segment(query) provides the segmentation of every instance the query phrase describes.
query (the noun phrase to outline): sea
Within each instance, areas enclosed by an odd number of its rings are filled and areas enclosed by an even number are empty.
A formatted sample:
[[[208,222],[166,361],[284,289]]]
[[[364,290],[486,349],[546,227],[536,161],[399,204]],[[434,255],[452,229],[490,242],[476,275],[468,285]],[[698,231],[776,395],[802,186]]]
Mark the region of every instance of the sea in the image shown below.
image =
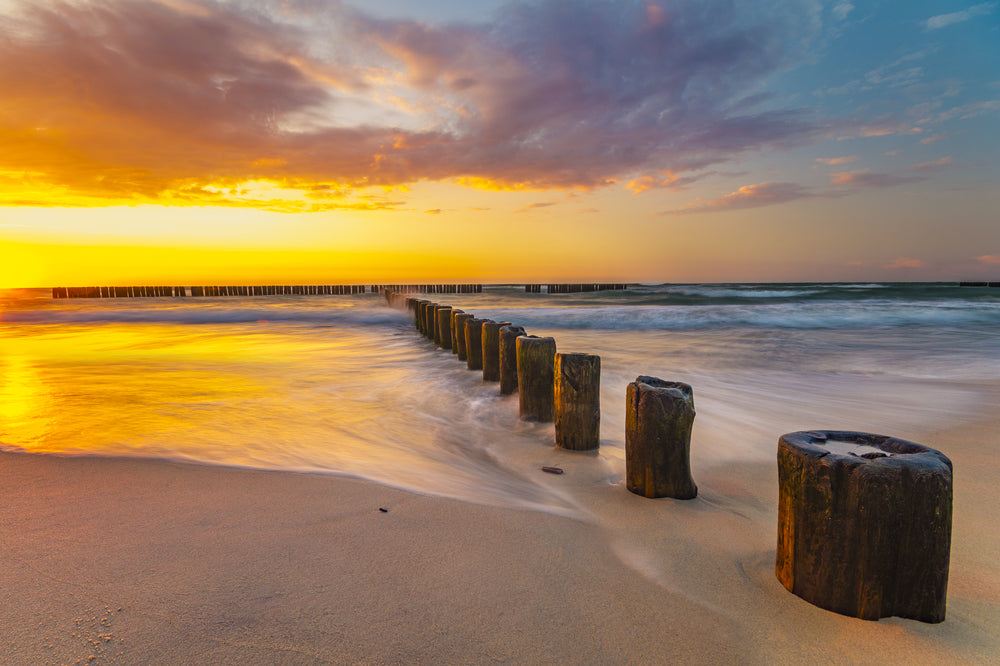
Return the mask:
[[[516,396],[500,396],[498,386],[419,334],[408,310],[390,307],[382,294],[229,297],[53,299],[49,289],[0,290],[0,450],[69,456],[125,456],[268,470],[289,470],[361,478],[417,492],[479,503],[560,512],[571,511],[573,501],[537,472],[540,467],[595,459],[600,483],[621,484],[625,469],[624,436],[626,386],[641,374],[691,384],[697,413],[692,434],[691,461],[694,478],[723,466],[773,465],[781,434],[804,429],[858,430],[907,438],[976,423],[996,413],[1000,382],[1000,289],[943,283],[821,284],[644,284],[617,291],[565,294],[526,293],[522,285],[488,285],[478,294],[430,294],[422,297],[483,317],[520,324],[529,334],[554,337],[558,351],[596,354],[601,357],[601,433],[598,453],[574,454],[554,449],[554,425],[520,420]],[[927,445],[947,452],[947,441],[922,441]]]

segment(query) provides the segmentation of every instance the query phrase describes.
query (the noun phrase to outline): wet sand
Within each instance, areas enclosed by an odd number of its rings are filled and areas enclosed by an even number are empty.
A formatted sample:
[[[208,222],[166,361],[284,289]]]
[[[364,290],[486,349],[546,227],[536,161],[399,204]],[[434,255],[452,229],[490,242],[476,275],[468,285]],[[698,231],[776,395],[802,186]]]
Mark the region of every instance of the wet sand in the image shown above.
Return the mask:
[[[599,457],[540,450],[537,463],[562,465],[565,475],[544,475],[546,483],[563,484],[581,508],[577,517],[479,505],[406,492],[355,479],[309,474],[255,471],[147,460],[0,454],[0,662],[13,664],[114,663],[136,664],[491,663],[990,663],[1000,652],[1000,530],[998,424],[994,422],[938,433],[892,433],[943,450],[955,464],[954,525],[947,619],[937,626],[895,618],[868,622],[825,612],[788,593],[775,579],[776,466],[739,464],[695,471],[700,496],[693,501],[649,500],[628,493],[621,482],[609,482]]]

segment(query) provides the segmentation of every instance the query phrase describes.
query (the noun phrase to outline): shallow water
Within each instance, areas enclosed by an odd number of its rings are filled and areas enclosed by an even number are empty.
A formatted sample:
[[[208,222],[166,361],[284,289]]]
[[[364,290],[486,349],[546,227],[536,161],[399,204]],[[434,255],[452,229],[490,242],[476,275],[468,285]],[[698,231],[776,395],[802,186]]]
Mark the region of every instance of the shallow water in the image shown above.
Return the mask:
[[[537,480],[536,468],[554,455],[552,425],[520,422],[516,397],[499,397],[497,387],[418,335],[407,312],[388,308],[380,295],[52,300],[46,290],[0,291],[0,448],[48,453],[144,456],[269,469],[311,470],[363,477],[414,490],[484,503],[525,506],[560,512],[576,510],[573,497]],[[596,467],[603,482],[618,483],[624,471],[624,389],[638,374],[691,383],[697,411],[691,451],[694,473],[735,461],[772,462],[778,435],[799,429],[859,430],[899,436],[975,421],[994,406],[1000,368],[1000,290],[934,285],[681,285],[638,287],[627,292],[558,295],[528,294],[517,288],[489,287],[483,293],[426,296],[482,316],[513,321],[535,335],[553,335],[559,350],[599,354],[602,358],[601,449]]]

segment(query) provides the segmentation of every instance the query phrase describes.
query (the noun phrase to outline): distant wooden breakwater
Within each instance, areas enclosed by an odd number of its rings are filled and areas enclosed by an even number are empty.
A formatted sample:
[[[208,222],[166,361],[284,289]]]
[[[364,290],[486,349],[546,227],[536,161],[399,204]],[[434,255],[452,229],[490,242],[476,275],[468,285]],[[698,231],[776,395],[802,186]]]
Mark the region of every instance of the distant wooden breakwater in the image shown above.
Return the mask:
[[[544,286],[547,294],[556,294],[592,292],[611,290],[624,290],[628,289],[628,284],[620,283],[576,283],[570,284],[563,283],[559,284],[529,284],[525,285],[525,293],[541,293]]]
[[[1000,288],[1000,282],[990,281],[992,282],[980,281],[963,281],[959,283],[959,286],[964,287],[983,287]]]
[[[58,299],[73,298],[134,298],[157,297],[215,297],[238,296],[305,295],[343,295],[390,292],[397,293],[453,294],[464,293],[481,293],[484,285],[477,283],[460,284],[394,284],[338,285],[202,286],[134,286],[52,287],[52,298]],[[525,293],[542,293],[557,294],[591,292],[610,290],[625,290],[629,285],[618,283],[575,283],[571,284],[524,284]]]
[[[789,433],[778,438],[778,543],[775,553],[775,576],[792,593],[821,608],[862,619],[896,616],[932,623],[944,621],[952,523],[952,465],[946,456],[925,446],[890,437],[861,432],[824,430]],[[443,351],[455,354],[470,370],[481,371],[484,382],[499,382],[499,395],[518,393],[520,419],[554,423],[556,448],[574,451],[596,451],[599,446],[600,414],[600,356],[582,353],[558,353],[554,338],[530,335],[510,322],[479,318],[460,309],[386,289],[385,297],[390,306],[410,310],[416,329]],[[628,491],[647,498],[695,499],[698,491],[690,469],[691,435],[695,412],[691,385],[641,375],[627,386],[625,400],[625,484]],[[562,468],[545,466],[542,471],[561,474]]]

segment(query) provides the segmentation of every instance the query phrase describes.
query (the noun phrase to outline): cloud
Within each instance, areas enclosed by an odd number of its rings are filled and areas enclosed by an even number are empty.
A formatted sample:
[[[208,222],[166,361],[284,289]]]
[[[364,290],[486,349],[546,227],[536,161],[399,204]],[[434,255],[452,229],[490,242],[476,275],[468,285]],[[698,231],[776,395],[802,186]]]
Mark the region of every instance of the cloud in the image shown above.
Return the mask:
[[[630,181],[626,184],[626,188],[634,194],[638,194],[655,189],[665,189],[673,192],[685,189],[690,184],[716,173],[712,171],[690,176],[682,177],[670,171],[659,174],[646,174]]]
[[[948,155],[937,160],[919,163],[913,166],[912,170],[919,172],[936,171],[952,165],[952,158]]]
[[[936,134],[922,139],[921,138],[920,143],[925,145],[933,143],[947,138],[947,134]]]
[[[847,15],[856,7],[850,2],[842,1],[834,5],[831,11],[835,18],[842,21],[842,20],[846,19]]]
[[[523,213],[544,208],[550,207],[556,205],[556,202],[535,202],[537,203],[532,203],[515,210],[514,213]]]
[[[988,2],[975,5],[964,10],[956,12],[934,16],[924,21],[924,26],[926,30],[930,30],[939,29],[953,24],[967,21],[977,16],[990,14],[997,5],[997,2]]]
[[[884,173],[873,173],[865,171],[861,172],[848,172],[838,173],[831,176],[832,185],[856,188],[883,188],[922,181],[926,177],[918,176],[901,176]]]
[[[429,209],[424,211],[425,214],[438,215],[442,214],[442,212],[443,212],[441,208],[435,208],[433,209]]]
[[[677,215],[703,213],[752,208],[781,204],[799,199],[820,197],[825,195],[817,194],[798,184],[786,182],[767,182],[758,184],[744,186],[729,194],[715,199],[697,199],[680,208],[656,213],[660,215]]]
[[[0,141],[0,168],[35,171],[63,194],[58,205],[131,200],[226,204],[230,195],[205,195],[206,186],[233,193],[245,182],[266,180],[283,189],[314,192],[308,206],[350,206],[359,188],[441,180],[526,189],[598,188],[646,173],[699,171],[749,151],[800,145],[821,134],[823,124],[808,110],[757,105],[752,96],[771,76],[796,64],[820,29],[817,13],[807,0],[783,0],[766,15],[722,1],[678,3],[659,13],[642,1],[570,3],[554,0],[503,4],[489,23],[436,25],[373,17],[339,3],[302,2],[93,0],[89,2],[21,3],[19,12],[5,16],[0,44]],[[329,185],[330,198],[316,197],[316,184]]]
[[[989,264],[1000,264],[1000,255],[983,255],[975,258],[979,262]]]
[[[931,122],[943,122],[955,119],[968,119],[1000,111],[1000,100],[984,100],[977,102],[971,103],[954,107],[945,111],[930,119]]]
[[[912,268],[920,268],[925,266],[925,264],[922,260],[906,257],[898,257],[895,261],[890,264],[885,265],[884,268],[889,269]]]
[[[853,162],[858,159],[858,155],[849,156],[834,158],[816,158],[816,162],[828,165],[838,165]]]

